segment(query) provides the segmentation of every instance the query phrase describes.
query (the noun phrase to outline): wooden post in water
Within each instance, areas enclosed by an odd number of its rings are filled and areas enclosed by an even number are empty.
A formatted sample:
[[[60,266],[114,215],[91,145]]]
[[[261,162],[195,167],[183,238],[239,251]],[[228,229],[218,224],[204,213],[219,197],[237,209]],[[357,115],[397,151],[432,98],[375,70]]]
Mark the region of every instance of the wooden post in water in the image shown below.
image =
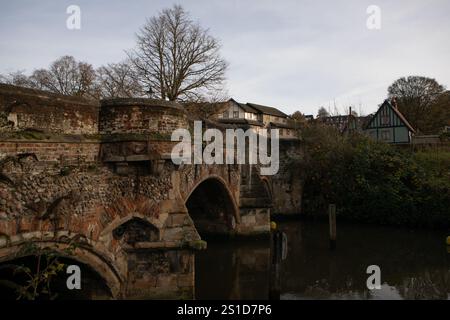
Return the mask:
[[[329,212],[329,220],[330,240],[330,249],[333,250],[336,248],[336,205],[334,204],[329,204],[328,210]]]

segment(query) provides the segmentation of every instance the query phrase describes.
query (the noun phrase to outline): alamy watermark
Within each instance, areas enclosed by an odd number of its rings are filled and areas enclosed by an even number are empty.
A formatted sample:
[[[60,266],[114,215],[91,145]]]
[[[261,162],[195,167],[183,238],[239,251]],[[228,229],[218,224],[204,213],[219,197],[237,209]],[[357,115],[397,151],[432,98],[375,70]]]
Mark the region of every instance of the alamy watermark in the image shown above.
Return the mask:
[[[369,15],[366,21],[366,27],[370,30],[380,30],[381,28],[381,9],[379,6],[375,5],[371,5],[367,7],[366,12]]]
[[[186,129],[178,129],[173,132],[171,136],[171,141],[181,141],[173,147],[171,154],[172,162],[178,165],[183,164],[249,164],[251,165],[260,164],[260,175],[275,175],[279,169],[279,133],[278,129],[270,129],[270,139],[268,139],[268,129],[262,129],[257,133],[251,129],[225,129],[225,140],[222,132],[219,129],[209,128],[203,134],[202,121],[194,121],[194,138],[192,142],[191,132]],[[268,151],[270,143],[270,156]]]
[[[67,7],[66,12],[66,13],[69,14],[68,18],[66,20],[66,25],[67,29],[72,30],[80,30],[81,28],[81,10],[79,6],[77,5],[71,5]]]
[[[81,270],[79,266],[77,265],[69,265],[67,268],[66,273],[71,275],[67,278],[66,283],[66,285],[69,290],[81,290]]]
[[[381,270],[379,266],[377,265],[371,265],[367,267],[366,272],[366,273],[371,275],[367,278],[366,284],[369,290],[373,290],[377,289],[377,290],[381,289]]]

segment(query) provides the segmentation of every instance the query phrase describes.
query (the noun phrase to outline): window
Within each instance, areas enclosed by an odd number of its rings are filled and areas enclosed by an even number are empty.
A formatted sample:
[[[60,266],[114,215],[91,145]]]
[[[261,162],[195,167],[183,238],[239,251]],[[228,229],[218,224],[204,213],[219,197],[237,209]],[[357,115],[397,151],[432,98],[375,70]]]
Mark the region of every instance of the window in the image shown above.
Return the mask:
[[[245,117],[246,119],[255,120],[256,116],[254,113],[250,113],[246,112],[245,115]]]
[[[390,140],[390,131],[388,130],[382,130],[381,133],[381,140],[386,141]]]
[[[239,118],[239,112],[237,111],[233,111],[233,118]]]
[[[228,118],[228,111],[224,111],[222,117],[224,118]]]
[[[389,125],[389,117],[388,110],[389,109],[385,108],[381,111],[381,124],[384,125]]]

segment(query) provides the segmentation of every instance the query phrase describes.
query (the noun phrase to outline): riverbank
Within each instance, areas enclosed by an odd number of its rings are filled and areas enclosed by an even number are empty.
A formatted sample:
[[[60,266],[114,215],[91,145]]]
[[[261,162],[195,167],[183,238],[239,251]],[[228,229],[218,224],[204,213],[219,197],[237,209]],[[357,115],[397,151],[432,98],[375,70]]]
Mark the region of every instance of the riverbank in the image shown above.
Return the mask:
[[[305,133],[305,142],[308,156],[303,163],[304,192],[303,197],[303,215],[308,218],[315,218],[322,215],[326,216],[328,203],[334,203],[337,207],[337,217],[341,220],[376,224],[404,226],[419,228],[431,228],[446,229],[450,228],[450,153],[437,150],[425,150],[418,152],[398,148],[382,143],[374,142],[365,136],[355,135],[345,137],[337,134],[331,128],[317,127],[307,129]]]

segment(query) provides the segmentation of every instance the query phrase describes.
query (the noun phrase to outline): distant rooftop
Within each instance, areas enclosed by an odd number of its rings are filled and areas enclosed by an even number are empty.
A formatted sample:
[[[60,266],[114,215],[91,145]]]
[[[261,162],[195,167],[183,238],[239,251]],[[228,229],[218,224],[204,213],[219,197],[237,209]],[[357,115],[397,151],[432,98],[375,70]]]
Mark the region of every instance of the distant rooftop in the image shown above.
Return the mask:
[[[266,106],[258,104],[252,103],[245,103],[247,104],[237,102],[237,101],[231,98],[229,101],[232,101],[239,105],[239,106],[247,112],[256,113],[260,113],[281,117],[287,117],[289,116],[278,109],[274,107]]]

